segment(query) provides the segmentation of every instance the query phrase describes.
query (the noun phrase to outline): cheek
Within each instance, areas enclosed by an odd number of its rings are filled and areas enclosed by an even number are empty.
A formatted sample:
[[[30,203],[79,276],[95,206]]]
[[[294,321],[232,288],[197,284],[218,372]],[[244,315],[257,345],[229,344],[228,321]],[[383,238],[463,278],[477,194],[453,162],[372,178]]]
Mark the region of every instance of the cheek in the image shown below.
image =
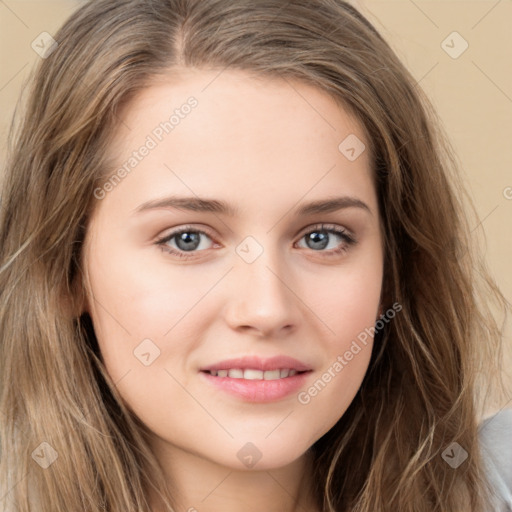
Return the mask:
[[[141,378],[151,379],[155,372],[148,370],[162,367],[164,361],[185,362],[185,353],[193,348],[200,338],[197,332],[205,315],[193,314],[200,309],[204,314],[204,304],[199,303],[202,296],[206,295],[212,284],[203,276],[184,271],[182,267],[159,267],[142,262],[127,251],[122,254],[117,254],[114,247],[107,251],[104,246],[101,258],[94,256],[100,254],[100,249],[96,250],[89,261],[89,274],[93,297],[91,301],[91,315],[102,356],[109,373],[115,382],[129,371],[132,375],[139,374]],[[152,364],[146,368],[144,364],[148,359]],[[189,322],[193,316],[194,322]]]
[[[176,272],[171,286],[149,268],[139,267],[139,272],[130,272],[125,261],[101,280],[99,274],[90,280],[97,300],[91,314],[102,357],[107,371],[127,405],[148,425],[155,426],[165,419],[166,403],[162,401],[162,396],[172,396],[173,407],[186,409],[191,398],[183,391],[182,384],[186,389],[188,374],[186,370],[187,356],[200,341],[201,319],[194,315],[193,309],[204,292],[198,282],[196,287]],[[176,376],[180,385],[171,377]],[[194,316],[195,322],[189,321]]]
[[[317,377],[298,397],[299,404],[317,418],[314,438],[326,432],[336,423],[346,410],[356,395],[367,371],[373,347],[374,328],[377,320],[381,290],[382,272],[381,261],[376,250],[372,257],[358,261],[358,265],[340,271],[321,287],[316,285],[309,296],[313,302],[321,320],[329,329],[325,330],[326,336],[320,339],[325,356],[325,362]]]
[[[116,324],[133,337],[163,336],[185,315],[191,311],[212,284],[202,273],[185,266],[155,264],[155,258],[149,258],[143,254],[138,256],[135,251],[117,251],[113,248],[102,247],[95,253],[104,255],[101,260],[92,256],[89,266],[89,274],[98,316],[103,317],[107,323]]]
[[[324,339],[325,362],[309,385],[301,390],[297,397],[298,407],[303,409],[309,417],[315,417],[311,439],[312,443],[333,427],[343,415],[350,405],[357,393],[368,369],[373,347],[373,327],[375,323],[375,302],[363,303],[358,311],[352,301],[355,313],[351,315],[344,311],[331,319],[331,324],[336,333],[334,338]]]
[[[377,250],[373,253],[369,251],[351,264],[341,268],[336,272],[317,282],[318,286],[310,289],[309,300],[313,300],[319,317],[329,328],[330,337],[333,341],[332,346],[341,351],[351,341],[375,325],[378,315],[383,274],[382,261]]]

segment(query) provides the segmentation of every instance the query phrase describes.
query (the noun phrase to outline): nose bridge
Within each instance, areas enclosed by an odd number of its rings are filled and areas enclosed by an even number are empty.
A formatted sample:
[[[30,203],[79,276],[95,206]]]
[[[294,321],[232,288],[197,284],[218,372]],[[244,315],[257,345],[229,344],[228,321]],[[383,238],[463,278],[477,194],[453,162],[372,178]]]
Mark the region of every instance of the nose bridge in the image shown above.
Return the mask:
[[[234,292],[231,298],[228,319],[233,326],[250,326],[261,331],[272,331],[296,323],[298,318],[297,303],[291,290],[294,284],[290,282],[290,272],[286,272],[287,264],[285,257],[271,236],[257,238],[248,235],[236,248],[237,255],[233,274],[234,286]]]
[[[239,273],[241,284],[246,282],[246,289],[244,295],[248,297],[251,296],[255,297],[262,293],[267,303],[284,298],[286,294],[286,287],[283,281],[286,279],[282,271],[285,267],[284,255],[276,245],[271,236],[267,236],[264,240],[257,240],[253,236],[249,236],[241,242],[237,248],[237,253],[239,257],[236,266],[237,273]]]

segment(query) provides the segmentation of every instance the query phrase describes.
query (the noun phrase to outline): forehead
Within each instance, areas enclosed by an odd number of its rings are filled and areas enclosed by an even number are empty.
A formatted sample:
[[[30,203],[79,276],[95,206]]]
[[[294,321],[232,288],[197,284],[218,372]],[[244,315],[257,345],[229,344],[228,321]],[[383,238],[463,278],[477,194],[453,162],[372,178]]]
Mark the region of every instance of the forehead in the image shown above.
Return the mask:
[[[228,147],[250,146],[257,143],[266,135],[269,142],[284,148],[294,144],[299,151],[298,143],[305,138],[313,143],[315,139],[322,138],[337,149],[338,143],[346,134],[355,134],[369,146],[365,127],[348,109],[340,99],[335,99],[318,87],[288,78],[251,75],[241,70],[210,70],[187,68],[178,70],[157,78],[125,105],[119,116],[120,121],[112,150],[136,147],[137,139],[142,134],[156,134],[155,138],[166,138],[170,144],[179,139],[181,144],[187,138],[206,147],[210,140]],[[192,110],[187,106],[192,97],[197,104]],[[171,130],[165,130],[165,123]],[[169,120],[173,126],[169,127]]]
[[[138,196],[147,200],[169,192],[226,197],[243,202],[258,194],[261,202],[266,198],[271,201],[270,189],[298,200],[307,193],[326,195],[341,184],[347,193],[365,195],[368,203],[368,189],[372,184],[371,163],[368,148],[370,142],[361,123],[323,90],[304,83],[288,79],[254,77],[240,71],[187,69],[159,79],[138,94],[119,114],[120,120],[110,152],[113,164],[111,172],[135,158],[134,153],[146,146],[145,156],[137,161],[113,196],[122,189],[136,191]],[[278,194],[273,199],[284,198]]]

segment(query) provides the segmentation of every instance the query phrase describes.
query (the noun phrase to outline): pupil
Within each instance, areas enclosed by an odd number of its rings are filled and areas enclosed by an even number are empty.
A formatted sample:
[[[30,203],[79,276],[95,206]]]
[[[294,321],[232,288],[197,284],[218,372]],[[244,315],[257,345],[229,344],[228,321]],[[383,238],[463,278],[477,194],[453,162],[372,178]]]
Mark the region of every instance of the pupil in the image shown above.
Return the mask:
[[[199,233],[191,233],[188,232],[178,235],[177,242],[177,246],[182,250],[188,250],[197,248],[199,241]]]
[[[313,244],[320,244],[313,247],[313,248],[318,249],[322,249],[326,247],[328,242],[326,233],[313,232],[309,235],[309,239],[313,241]]]

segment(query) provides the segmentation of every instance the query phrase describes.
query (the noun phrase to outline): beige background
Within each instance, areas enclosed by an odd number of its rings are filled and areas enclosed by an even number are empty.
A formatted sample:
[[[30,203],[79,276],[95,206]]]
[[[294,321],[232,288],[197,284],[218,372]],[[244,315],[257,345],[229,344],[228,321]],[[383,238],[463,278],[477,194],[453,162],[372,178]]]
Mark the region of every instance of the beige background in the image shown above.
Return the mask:
[[[466,173],[468,185],[474,197],[481,224],[487,239],[487,256],[490,268],[508,299],[512,302],[512,238],[511,234],[512,202],[512,0],[396,0],[386,1],[354,0],[355,4],[366,14],[391,44],[436,106]],[[0,0],[0,162],[4,160],[4,151],[8,128],[17,97],[32,65],[40,58],[31,48],[32,41],[43,31],[55,34],[62,21],[79,5],[77,1],[50,1]],[[465,40],[469,46],[458,58],[453,58],[445,50],[454,55],[463,48]],[[510,322],[507,331],[507,345],[512,345]],[[507,367],[512,362],[509,356]],[[459,35],[451,35],[455,30]]]

